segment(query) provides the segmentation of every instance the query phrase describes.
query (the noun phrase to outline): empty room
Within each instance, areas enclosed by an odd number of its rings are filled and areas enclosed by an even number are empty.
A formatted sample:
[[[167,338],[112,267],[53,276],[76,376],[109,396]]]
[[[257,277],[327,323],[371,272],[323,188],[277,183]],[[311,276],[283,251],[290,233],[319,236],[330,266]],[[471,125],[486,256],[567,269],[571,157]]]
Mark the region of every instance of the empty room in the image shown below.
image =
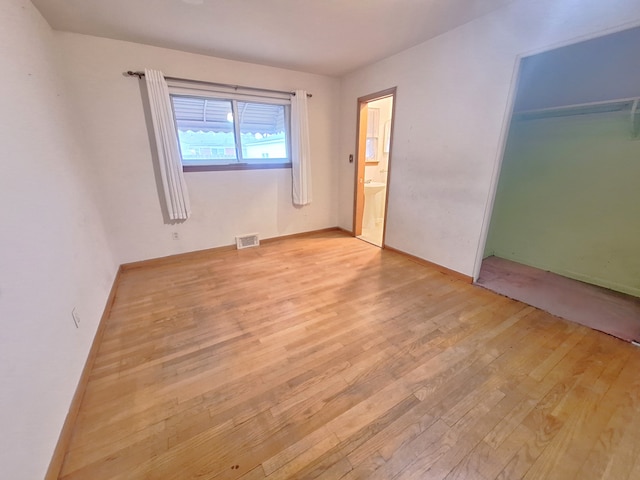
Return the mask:
[[[4,0],[0,6],[0,49],[2,100],[0,315],[0,477],[14,480],[189,479],[640,479],[640,351],[634,329],[640,325],[639,217],[637,191],[640,70],[626,60],[640,23],[640,2],[629,0],[370,0],[357,2],[281,0]],[[599,307],[556,311],[538,299],[576,298],[555,287],[533,293],[538,277],[517,273],[531,269],[598,290]],[[624,294],[627,334],[605,328]],[[515,270],[498,272],[491,264],[515,263]],[[598,98],[579,96],[598,82]],[[563,91],[566,103],[543,103]],[[491,274],[509,289],[488,286]],[[569,147],[568,134],[580,137],[579,147]],[[565,52],[581,52],[576,63]]]

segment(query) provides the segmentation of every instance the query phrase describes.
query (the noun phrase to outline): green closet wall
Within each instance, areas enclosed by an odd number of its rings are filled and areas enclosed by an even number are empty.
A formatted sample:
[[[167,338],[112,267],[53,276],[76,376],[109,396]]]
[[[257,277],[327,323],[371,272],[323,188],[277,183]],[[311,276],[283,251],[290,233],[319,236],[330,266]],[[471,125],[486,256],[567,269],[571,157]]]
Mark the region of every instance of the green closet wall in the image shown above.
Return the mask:
[[[630,132],[630,115],[627,111],[526,120],[514,118],[511,125],[500,175],[485,256],[493,255],[640,297],[640,140],[633,138]]]

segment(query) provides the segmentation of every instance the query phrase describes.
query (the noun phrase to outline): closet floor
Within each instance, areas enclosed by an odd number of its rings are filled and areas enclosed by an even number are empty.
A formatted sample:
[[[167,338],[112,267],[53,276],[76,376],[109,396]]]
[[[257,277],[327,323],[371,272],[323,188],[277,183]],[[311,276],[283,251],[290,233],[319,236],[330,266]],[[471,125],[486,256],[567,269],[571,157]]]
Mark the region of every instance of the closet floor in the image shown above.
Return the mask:
[[[493,256],[483,261],[477,284],[495,292],[531,305],[563,318],[609,334],[627,341],[640,341],[640,298],[635,297],[571,279],[552,273]]]

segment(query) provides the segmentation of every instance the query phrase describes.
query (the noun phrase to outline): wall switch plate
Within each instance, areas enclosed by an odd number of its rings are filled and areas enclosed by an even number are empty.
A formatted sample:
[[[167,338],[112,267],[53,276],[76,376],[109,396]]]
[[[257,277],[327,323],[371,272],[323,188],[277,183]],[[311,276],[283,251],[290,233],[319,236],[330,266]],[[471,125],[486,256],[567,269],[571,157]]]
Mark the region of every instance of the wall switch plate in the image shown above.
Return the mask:
[[[75,307],[74,307],[72,311],[72,315],[76,328],[79,328],[80,322],[80,317]]]
[[[178,232],[173,232],[172,235],[173,240],[177,240],[179,239],[179,235]]]

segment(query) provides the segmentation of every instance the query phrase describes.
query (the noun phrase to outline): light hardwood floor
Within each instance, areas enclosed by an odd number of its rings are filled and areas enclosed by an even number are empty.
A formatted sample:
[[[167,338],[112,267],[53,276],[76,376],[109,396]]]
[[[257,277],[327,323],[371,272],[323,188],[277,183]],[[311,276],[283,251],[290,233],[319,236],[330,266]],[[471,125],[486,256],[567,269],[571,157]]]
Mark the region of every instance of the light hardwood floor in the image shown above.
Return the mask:
[[[184,479],[481,479],[640,479],[640,348],[460,281],[337,231],[265,244],[255,249],[202,254],[156,266],[124,270],[60,476],[65,480]]]

